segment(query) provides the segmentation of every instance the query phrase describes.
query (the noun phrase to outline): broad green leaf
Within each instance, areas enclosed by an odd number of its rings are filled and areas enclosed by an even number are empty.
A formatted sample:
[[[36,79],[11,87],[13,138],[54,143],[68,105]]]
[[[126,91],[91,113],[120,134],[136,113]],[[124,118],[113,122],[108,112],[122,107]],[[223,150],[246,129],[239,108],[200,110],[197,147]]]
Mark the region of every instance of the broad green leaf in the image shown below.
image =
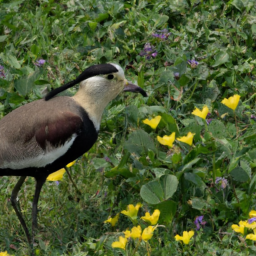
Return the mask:
[[[219,66],[227,62],[228,62],[229,58],[229,56],[227,52],[223,51],[220,51],[216,54],[215,59],[215,63],[211,66],[215,67]]]
[[[149,151],[147,150],[151,150],[156,153],[157,151],[156,147],[155,146],[155,142],[150,138],[149,134],[144,131],[139,129],[140,130],[138,130],[134,132],[130,135],[128,140],[124,143],[124,148],[128,150],[131,153],[135,153],[140,156],[141,154],[145,154]]]
[[[193,173],[187,172],[185,173],[184,174],[184,178],[188,181],[189,181],[194,184],[194,185],[202,190],[207,186],[205,184],[202,180],[198,175]]]
[[[160,115],[162,116],[159,126],[159,129],[164,128],[166,128],[170,133],[175,132],[177,137],[179,135],[179,131],[176,121],[170,114],[164,113]]]
[[[247,182],[250,178],[246,171],[244,170],[240,167],[237,167],[231,171],[230,174],[234,180],[238,181],[239,182]]]
[[[156,27],[160,27],[168,21],[169,17],[166,15],[162,15],[156,14],[153,16],[154,26]]]
[[[240,0],[231,0],[233,1],[229,1],[229,3],[236,7],[239,11],[242,11],[244,9],[244,5],[242,1]]]
[[[159,222],[161,223],[162,222],[167,224],[171,223],[175,215],[177,210],[178,204],[177,202],[170,200],[166,200],[168,201],[165,201],[156,205],[154,205],[154,209],[158,209],[160,212]]]
[[[0,36],[0,42],[4,42],[8,36],[9,35],[4,35]]]
[[[157,204],[167,200],[167,199],[171,198],[176,191],[177,190],[178,182],[176,176],[172,175],[164,175],[157,179],[156,179],[142,186],[140,193],[141,196],[143,200],[150,204]]]
[[[191,199],[192,201],[192,208],[195,209],[199,210],[200,211],[206,208],[208,205],[207,201],[203,200],[205,199],[195,197]]]
[[[223,123],[224,122],[222,122],[218,120],[213,120],[208,127],[209,131],[210,132],[211,132],[214,138],[216,138],[221,139],[226,137],[227,136],[226,131],[226,129]]]
[[[21,78],[15,81],[14,85],[16,89],[19,93],[20,95],[25,96],[30,93],[33,88],[34,84],[35,86],[35,81],[37,80],[40,73],[40,71],[39,69],[35,69],[37,70],[31,74],[27,77],[23,78]]]
[[[11,55],[10,54],[7,58],[10,65],[11,66],[15,68],[20,69],[21,67],[20,63],[19,62],[15,56]]]

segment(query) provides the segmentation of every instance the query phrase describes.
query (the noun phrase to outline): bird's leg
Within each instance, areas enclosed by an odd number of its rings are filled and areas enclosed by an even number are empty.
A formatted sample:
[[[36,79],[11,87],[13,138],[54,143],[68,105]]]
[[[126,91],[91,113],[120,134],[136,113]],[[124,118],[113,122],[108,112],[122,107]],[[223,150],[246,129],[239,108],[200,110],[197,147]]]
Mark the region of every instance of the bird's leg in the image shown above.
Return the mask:
[[[37,229],[37,218],[38,208],[37,208],[39,197],[41,190],[42,187],[46,180],[46,177],[42,177],[38,178],[36,176],[36,186],[35,193],[33,201],[32,210],[32,244],[34,241],[35,229]]]
[[[31,237],[30,235],[27,227],[23,217],[21,213],[18,208],[17,196],[20,189],[26,178],[26,176],[22,176],[17,183],[14,188],[12,192],[11,198],[11,202],[13,207],[24,230],[28,241],[31,247]]]

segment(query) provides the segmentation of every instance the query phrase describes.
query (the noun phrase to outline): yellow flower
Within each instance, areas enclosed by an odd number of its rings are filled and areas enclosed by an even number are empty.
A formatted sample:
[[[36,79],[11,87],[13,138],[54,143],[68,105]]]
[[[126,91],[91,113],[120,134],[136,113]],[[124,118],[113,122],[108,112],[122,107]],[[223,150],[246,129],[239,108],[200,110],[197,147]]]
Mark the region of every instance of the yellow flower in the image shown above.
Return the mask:
[[[119,212],[115,217],[111,218],[111,217],[104,221],[104,223],[109,223],[113,226],[111,227],[114,227],[118,221],[119,217]]]
[[[63,176],[65,172],[65,169],[63,168],[49,175],[47,178],[48,181],[55,181],[62,180]],[[74,161],[66,165],[67,168],[68,166],[68,168],[74,165],[76,161],[75,159]]]
[[[158,136],[157,137],[158,142],[163,145],[167,145],[168,147],[172,147],[173,145],[173,143],[175,139],[175,132],[172,133],[172,134],[168,136],[166,135],[162,137]]]
[[[177,140],[187,144],[191,146],[193,143],[193,138],[195,134],[190,132],[186,135],[188,136],[182,136],[184,137],[177,138]]]
[[[239,226],[235,224],[234,223],[231,227],[235,232],[244,234],[244,228],[249,224],[245,221],[240,221],[239,224]]]
[[[125,250],[125,249],[127,242],[127,238],[125,238],[121,236],[119,236],[119,241],[116,241],[112,243],[112,248],[120,248]]]
[[[192,113],[192,114],[200,117],[204,119],[206,119],[206,117],[209,112],[209,110],[207,106],[204,106],[202,110],[202,111],[197,108],[195,108],[195,109]]]
[[[245,227],[246,227],[250,229],[255,229],[256,227],[256,222],[252,222],[251,224],[246,222]]]
[[[3,252],[0,252],[0,256],[9,256],[9,253],[8,255],[7,251]]]
[[[130,203],[127,207],[127,210],[124,210],[120,212],[125,215],[126,215],[132,220],[136,220],[137,218],[137,214],[139,209],[142,205],[141,203],[137,203],[139,204],[135,204],[137,205],[135,206],[131,204]]]
[[[255,210],[251,210],[249,214],[249,216],[250,218],[255,217],[256,217],[256,211]]]
[[[47,178],[48,181],[57,181],[62,179],[65,172],[65,169],[63,168],[49,175]]]
[[[142,236],[142,240],[147,241],[152,238],[153,234],[154,231],[156,227],[150,226],[149,226],[143,230]]]
[[[131,230],[130,237],[134,239],[139,238],[141,237],[141,233],[142,231],[140,226],[138,225],[137,227],[133,227]]]
[[[69,168],[70,167],[74,165],[76,161],[75,159],[74,161],[70,163],[67,165],[65,166]]]
[[[190,240],[193,236],[194,234],[194,230],[193,232],[192,230],[188,232],[186,231],[183,232],[183,236],[176,235],[175,237],[176,241],[183,241],[184,244],[189,244]]]
[[[235,110],[237,108],[238,102],[239,104],[240,95],[236,95],[229,97],[228,99],[226,98],[225,98],[220,102],[225,105],[233,110]]]
[[[157,224],[160,214],[160,212],[157,208],[153,213],[154,214],[150,215],[149,212],[146,212],[144,217],[141,217],[141,219],[142,219],[147,222],[148,222],[152,225],[153,225]]]
[[[246,237],[246,239],[250,239],[251,240],[256,241],[256,235],[254,234],[248,234]]]
[[[143,120],[143,124],[144,123],[148,125],[153,129],[157,129],[156,128],[158,125],[161,119],[161,116],[156,116],[156,117],[150,120],[148,119]]]
[[[130,238],[131,236],[131,231],[127,230],[123,232],[125,234],[125,238]]]

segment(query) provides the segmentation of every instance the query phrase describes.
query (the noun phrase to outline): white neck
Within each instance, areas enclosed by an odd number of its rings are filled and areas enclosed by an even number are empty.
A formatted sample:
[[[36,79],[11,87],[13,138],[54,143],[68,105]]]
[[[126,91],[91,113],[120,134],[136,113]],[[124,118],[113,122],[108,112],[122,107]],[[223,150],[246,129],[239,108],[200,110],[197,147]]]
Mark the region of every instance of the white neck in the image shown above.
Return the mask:
[[[108,103],[112,100],[122,91],[124,82],[123,81],[117,82],[113,82],[109,81],[104,78],[100,77],[94,77],[83,81],[80,83],[80,87],[77,93],[72,97],[79,105],[83,107],[88,114],[90,119],[93,123],[98,132],[100,128],[100,124],[103,112]]]

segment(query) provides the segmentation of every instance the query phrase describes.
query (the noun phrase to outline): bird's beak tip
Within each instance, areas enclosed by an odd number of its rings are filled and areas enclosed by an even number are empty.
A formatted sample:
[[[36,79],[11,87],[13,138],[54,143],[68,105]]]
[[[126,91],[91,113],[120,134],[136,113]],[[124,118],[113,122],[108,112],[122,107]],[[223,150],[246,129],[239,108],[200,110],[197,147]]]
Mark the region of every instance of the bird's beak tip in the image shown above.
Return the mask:
[[[142,94],[143,97],[147,97],[147,93],[140,87],[127,81],[126,79],[125,81],[125,86],[123,90],[124,91],[134,92]]]

